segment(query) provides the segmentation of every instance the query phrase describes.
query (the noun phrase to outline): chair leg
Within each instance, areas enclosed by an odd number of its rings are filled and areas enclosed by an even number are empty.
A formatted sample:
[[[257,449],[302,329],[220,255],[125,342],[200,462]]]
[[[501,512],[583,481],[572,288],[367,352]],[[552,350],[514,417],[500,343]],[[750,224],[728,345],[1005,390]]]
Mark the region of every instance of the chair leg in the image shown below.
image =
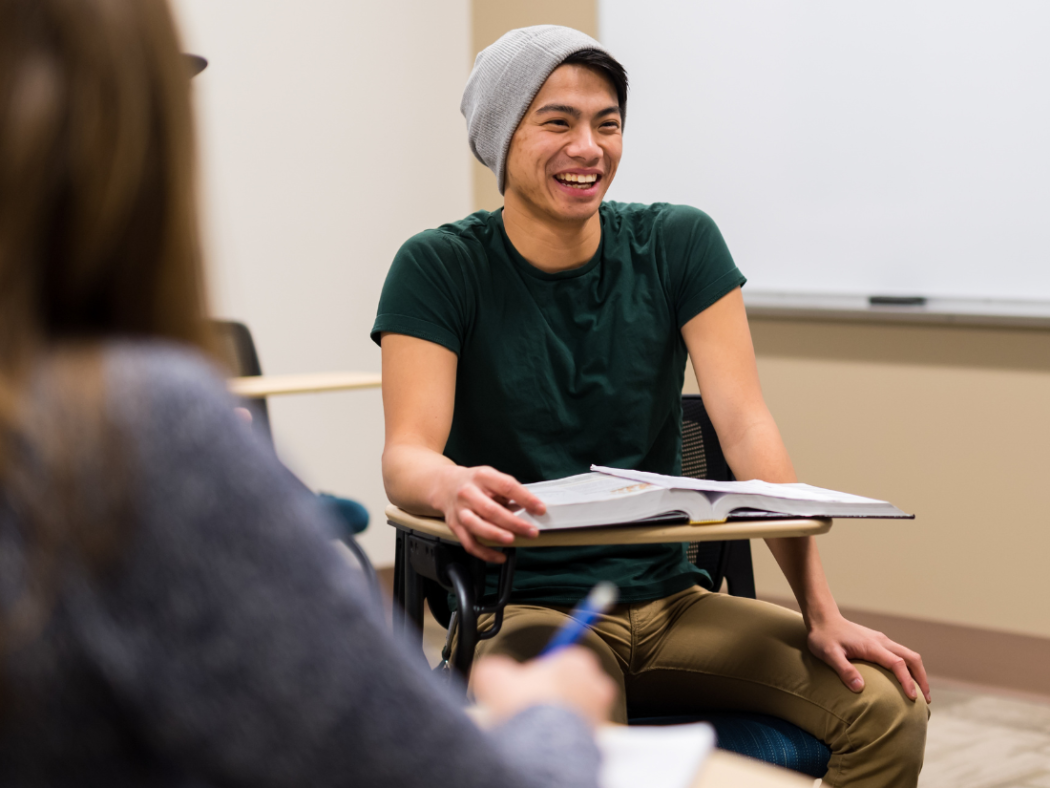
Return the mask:
[[[478,625],[475,594],[472,579],[466,569],[458,564],[452,564],[447,567],[448,576],[456,596],[458,608],[458,625],[459,635],[452,661],[452,665],[462,678],[464,688],[468,682],[478,638]]]
[[[423,612],[424,594],[420,576],[413,566],[411,560],[405,560],[404,565],[404,601],[405,623],[406,631],[410,625],[421,638],[423,623]]]
[[[377,610],[381,612],[383,607],[382,596],[376,571],[367,555],[354,538],[352,534],[346,533],[339,540],[353,555],[357,561],[364,576],[372,597],[372,601]]]
[[[395,533],[395,562],[392,594],[393,598],[392,621],[393,632],[399,635],[402,634],[404,626],[404,607],[405,603],[404,584],[405,547],[406,538],[404,534],[399,528]]]
[[[406,644],[418,644],[420,656],[425,659],[422,642],[424,591],[420,576],[413,565],[410,553],[413,541],[399,530],[397,536],[395,559],[395,572],[393,618],[393,631]]]

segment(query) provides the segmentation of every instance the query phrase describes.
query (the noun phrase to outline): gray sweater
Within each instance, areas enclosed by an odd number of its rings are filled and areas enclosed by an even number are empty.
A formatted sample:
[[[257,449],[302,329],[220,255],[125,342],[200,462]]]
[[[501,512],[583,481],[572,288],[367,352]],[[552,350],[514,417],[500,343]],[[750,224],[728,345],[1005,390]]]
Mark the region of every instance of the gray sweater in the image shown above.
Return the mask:
[[[107,404],[116,423],[131,439],[135,525],[117,569],[99,580],[75,563],[65,566],[58,600],[40,636],[3,658],[2,675],[6,691],[0,713],[0,784],[7,786],[137,785],[162,786],[332,786],[595,786],[599,754],[584,723],[568,711],[551,706],[529,709],[490,734],[481,734],[421,667],[404,657],[370,607],[366,587],[328,541],[328,525],[314,500],[238,420],[220,379],[194,355],[159,343],[114,344],[106,353]],[[7,498],[0,489],[0,601],[9,605],[24,577],[21,528]]]

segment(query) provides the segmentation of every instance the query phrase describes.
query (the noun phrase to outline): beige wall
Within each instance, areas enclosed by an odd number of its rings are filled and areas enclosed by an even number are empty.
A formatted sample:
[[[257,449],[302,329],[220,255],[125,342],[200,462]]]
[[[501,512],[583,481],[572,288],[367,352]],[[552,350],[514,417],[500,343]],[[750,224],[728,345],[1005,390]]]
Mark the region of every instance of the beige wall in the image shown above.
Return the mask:
[[[1050,637],[1050,500],[1050,332],[841,324],[754,320],[752,326],[764,391],[803,481],[887,499],[918,516],[914,522],[840,520],[820,544],[832,586],[841,605],[880,612]],[[756,578],[760,593],[787,597],[789,589],[766,550],[757,548]]]
[[[918,517],[915,521],[840,520],[819,543],[833,591],[842,606],[1050,638],[1050,574],[1044,569],[1050,550],[1050,517],[1045,494],[1050,467],[1050,332],[941,327],[751,320],[764,393],[803,481],[890,500]],[[790,597],[790,590],[767,550],[755,545],[756,581],[760,596]],[[695,378],[686,389],[696,391]]]
[[[1050,490],[1050,332],[755,320],[752,327],[764,391],[803,481],[888,499],[919,516],[914,522],[841,520],[820,542],[833,590],[843,606],[1050,638],[1050,502],[1044,490]],[[473,0],[474,48],[475,52],[512,27],[542,23],[568,24],[596,35],[598,3],[590,1]],[[765,547],[755,545],[756,579],[761,595],[790,596],[787,585]],[[501,204],[491,172],[474,164],[474,207],[490,209]]]
[[[472,11],[472,45],[470,57],[471,66],[477,53],[509,30],[540,24],[558,24],[575,28],[597,38],[597,0],[473,0]],[[494,174],[486,167],[472,157],[473,192],[475,209],[494,210],[502,206],[503,201],[497,187]]]
[[[345,3],[322,0],[174,0],[188,48],[210,58],[210,68],[194,81],[201,130],[210,281],[216,313],[248,322],[255,335],[264,370],[272,374],[347,369],[380,371],[380,353],[368,336],[387,269],[400,244],[415,232],[463,217],[471,210],[469,157],[458,107],[467,73],[470,23],[470,0],[399,0],[395,3]],[[381,517],[386,503],[380,470],[383,430],[380,393],[373,391],[271,398],[270,405],[278,452],[311,486],[357,498],[368,507],[374,523],[361,540],[377,565],[393,562],[393,531]]]

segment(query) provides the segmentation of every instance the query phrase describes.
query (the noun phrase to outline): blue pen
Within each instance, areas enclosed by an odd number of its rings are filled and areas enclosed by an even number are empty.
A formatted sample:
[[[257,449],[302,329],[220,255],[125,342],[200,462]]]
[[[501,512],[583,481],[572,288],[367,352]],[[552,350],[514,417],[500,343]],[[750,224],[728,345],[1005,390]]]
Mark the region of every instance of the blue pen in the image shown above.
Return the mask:
[[[601,581],[594,586],[585,599],[581,601],[571,613],[569,619],[558,631],[539,656],[545,656],[576,643],[599,616],[614,605],[618,597],[618,587],[609,581]]]

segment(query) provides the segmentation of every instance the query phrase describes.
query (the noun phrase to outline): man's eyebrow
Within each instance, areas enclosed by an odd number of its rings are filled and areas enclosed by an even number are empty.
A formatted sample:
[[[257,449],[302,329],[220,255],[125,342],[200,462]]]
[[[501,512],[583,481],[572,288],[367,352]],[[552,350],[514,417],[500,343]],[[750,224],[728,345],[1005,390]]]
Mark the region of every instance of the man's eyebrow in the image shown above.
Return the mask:
[[[554,113],[558,113],[567,114],[575,118],[579,118],[582,114],[579,109],[569,105],[559,104],[548,104],[536,110],[535,114]]]
[[[556,113],[567,114],[574,118],[579,119],[582,114],[579,109],[569,105],[559,104],[549,104],[541,107],[535,111],[535,114]],[[596,112],[594,117],[599,118],[613,113],[620,114],[620,108],[616,104]]]

